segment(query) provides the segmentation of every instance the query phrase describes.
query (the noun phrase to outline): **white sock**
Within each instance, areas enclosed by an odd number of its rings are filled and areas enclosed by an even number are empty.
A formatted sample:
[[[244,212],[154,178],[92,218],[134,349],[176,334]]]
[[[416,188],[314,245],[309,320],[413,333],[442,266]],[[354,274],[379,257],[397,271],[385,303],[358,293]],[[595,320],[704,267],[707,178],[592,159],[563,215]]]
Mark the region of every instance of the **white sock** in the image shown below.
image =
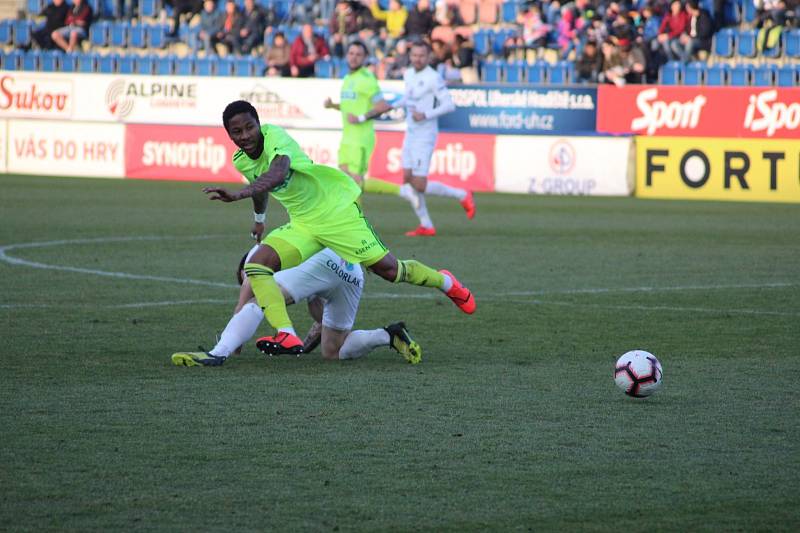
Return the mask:
[[[400,187],[399,195],[403,198],[407,200],[412,206],[412,208],[416,210],[419,206],[420,199],[421,195],[417,191],[413,189],[410,184],[406,183]]]
[[[382,328],[372,330],[356,330],[351,332],[346,338],[339,351],[339,359],[342,360],[359,358],[365,355],[375,348],[379,346],[389,345],[390,337],[387,331]]]
[[[285,332],[297,337],[297,334],[294,328],[290,326],[290,327],[279,328],[277,332]]]
[[[417,193],[419,196],[419,207],[415,209],[415,211],[420,221],[420,225],[426,228],[433,228],[434,226],[432,221],[428,213],[427,207],[424,195]]]
[[[465,199],[467,195],[467,190],[449,186],[439,182],[428,180],[425,192],[427,194],[439,196],[455,198],[461,201]]]
[[[445,274],[443,274],[444,280],[443,286],[441,288],[442,292],[446,293],[452,288],[453,284],[452,278],[449,276]]]
[[[209,353],[215,356],[227,357],[251,338],[255,333],[264,316],[263,312],[257,304],[253,303],[248,303],[237,313],[230,319],[217,344]]]

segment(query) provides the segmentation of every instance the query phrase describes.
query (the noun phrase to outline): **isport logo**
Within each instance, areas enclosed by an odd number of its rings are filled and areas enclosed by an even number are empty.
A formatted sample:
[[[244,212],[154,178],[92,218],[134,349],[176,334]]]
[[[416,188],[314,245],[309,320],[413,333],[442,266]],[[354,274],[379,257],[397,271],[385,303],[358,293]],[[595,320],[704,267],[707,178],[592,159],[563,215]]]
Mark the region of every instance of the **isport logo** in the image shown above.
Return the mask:
[[[778,94],[777,90],[771,90],[749,96],[749,103],[747,107],[744,122],[744,127],[753,132],[765,131],[768,137],[772,137],[776,131],[783,129],[796,130],[800,127],[800,103],[796,102],[787,103],[776,101]]]

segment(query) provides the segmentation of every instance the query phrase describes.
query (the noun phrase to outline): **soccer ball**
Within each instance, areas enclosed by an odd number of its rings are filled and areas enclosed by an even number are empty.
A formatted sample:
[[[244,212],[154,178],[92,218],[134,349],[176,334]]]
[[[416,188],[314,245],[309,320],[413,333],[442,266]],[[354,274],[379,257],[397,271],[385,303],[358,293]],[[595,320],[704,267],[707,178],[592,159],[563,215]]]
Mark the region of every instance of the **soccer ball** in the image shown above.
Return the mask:
[[[617,360],[614,371],[614,379],[617,386],[627,395],[638,398],[648,397],[660,389],[662,382],[663,373],[661,364],[655,356],[645,350],[633,350],[624,354]]]

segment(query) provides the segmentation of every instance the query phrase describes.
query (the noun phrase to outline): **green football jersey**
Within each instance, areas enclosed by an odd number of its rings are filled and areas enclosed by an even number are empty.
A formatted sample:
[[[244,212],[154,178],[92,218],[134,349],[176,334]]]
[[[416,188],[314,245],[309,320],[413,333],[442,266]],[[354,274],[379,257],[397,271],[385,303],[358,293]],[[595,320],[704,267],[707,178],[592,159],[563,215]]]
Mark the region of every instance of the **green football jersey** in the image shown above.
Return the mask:
[[[370,110],[375,102],[381,98],[381,93],[375,74],[363,67],[346,75],[343,81],[340,97],[340,110],[342,115],[343,133],[343,144],[352,144],[363,145],[374,142],[375,137],[374,126],[372,120],[357,124],[351,124],[347,119],[349,113],[359,116]]]
[[[278,155],[284,155],[290,157],[290,171],[285,183],[275,190],[271,191],[271,195],[285,207],[291,220],[298,223],[319,225],[331,220],[330,215],[352,204],[362,192],[351,178],[338,169],[324,165],[314,164],[293,138],[281,127],[265,124],[260,127],[264,138],[264,150],[257,160],[252,160],[243,150],[237,150],[233,156],[233,165],[251,183],[268,170],[273,159]]]

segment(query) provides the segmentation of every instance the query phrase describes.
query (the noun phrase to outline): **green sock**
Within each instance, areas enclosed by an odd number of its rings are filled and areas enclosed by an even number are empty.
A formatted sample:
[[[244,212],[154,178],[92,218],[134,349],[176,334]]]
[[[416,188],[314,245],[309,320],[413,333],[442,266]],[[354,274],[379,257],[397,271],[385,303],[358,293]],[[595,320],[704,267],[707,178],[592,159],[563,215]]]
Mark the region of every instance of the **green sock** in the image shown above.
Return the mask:
[[[363,184],[363,191],[371,193],[399,195],[400,185],[375,178],[365,178]]]
[[[398,260],[398,273],[394,283],[404,282],[420,286],[437,288],[441,289],[444,284],[444,275],[437,271],[415,260]]]
[[[258,304],[262,309],[267,320],[273,328],[277,330],[281,328],[292,328],[292,323],[287,312],[285,302],[279,286],[274,279],[274,271],[266,266],[256,263],[248,263],[244,265],[244,270],[251,284],[254,295],[255,294]]]

